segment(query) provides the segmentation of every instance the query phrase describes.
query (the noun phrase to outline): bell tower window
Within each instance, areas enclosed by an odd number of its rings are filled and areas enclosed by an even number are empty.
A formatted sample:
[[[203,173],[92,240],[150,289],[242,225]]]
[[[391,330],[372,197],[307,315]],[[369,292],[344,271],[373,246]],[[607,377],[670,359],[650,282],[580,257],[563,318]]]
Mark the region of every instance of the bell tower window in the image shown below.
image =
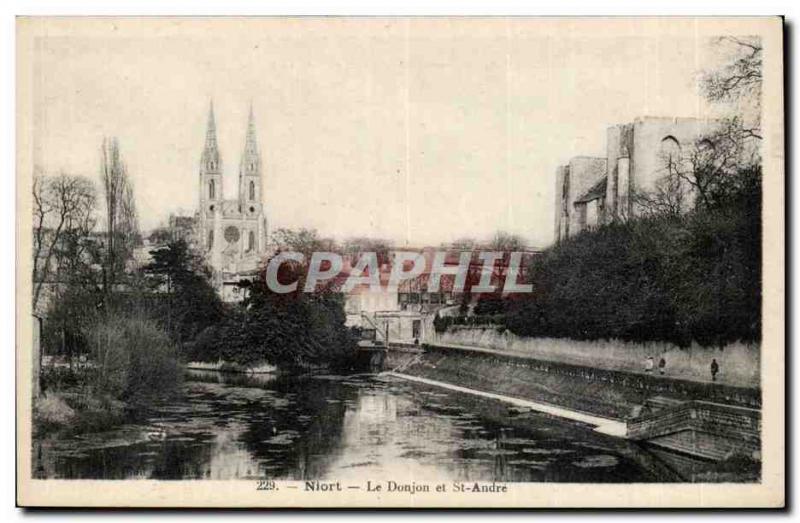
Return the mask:
[[[255,235],[253,231],[249,231],[248,238],[248,251],[252,251],[254,249],[255,245]]]
[[[209,199],[215,199],[215,179],[214,181],[213,179],[209,181],[208,187],[208,191]]]
[[[255,185],[253,181],[249,181],[249,198],[251,201],[255,199]]]

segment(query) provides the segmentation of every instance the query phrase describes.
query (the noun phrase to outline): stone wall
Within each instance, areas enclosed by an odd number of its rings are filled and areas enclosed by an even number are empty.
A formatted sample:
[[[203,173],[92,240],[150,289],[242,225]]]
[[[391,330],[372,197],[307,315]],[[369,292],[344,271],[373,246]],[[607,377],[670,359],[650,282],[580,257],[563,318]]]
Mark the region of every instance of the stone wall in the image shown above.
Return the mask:
[[[556,178],[555,239],[558,240],[573,236],[581,231],[582,225],[578,211],[575,207],[575,200],[581,197],[606,176],[606,159],[599,157],[577,156],[570,159],[569,164],[557,167]]]
[[[725,346],[723,350],[696,345],[683,349],[666,342],[637,343],[612,340],[581,341],[566,339],[538,338],[523,338],[506,331],[501,333],[498,328],[484,327],[452,326],[444,333],[439,334],[429,329],[426,343],[447,344],[498,350],[518,355],[524,355],[547,361],[589,366],[601,369],[635,372],[644,372],[644,364],[647,357],[652,356],[657,364],[661,356],[666,360],[665,376],[674,378],[697,381],[710,381],[710,366],[712,359],[717,359],[720,369],[716,382],[739,387],[758,387],[760,383],[760,346],[756,344],[735,343]]]
[[[708,120],[692,118],[666,118],[647,117],[636,119],[634,123],[634,131],[632,157],[632,191],[652,191],[656,181],[665,175],[664,159],[661,155],[664,138],[673,137],[684,151],[690,150],[696,140],[711,132],[716,124],[713,120]]]
[[[613,419],[630,419],[641,415],[643,405],[655,397],[666,396],[679,402],[701,399],[706,402],[721,403],[754,409],[761,408],[761,395],[758,389],[676,379],[664,379],[656,376],[549,361],[494,351],[480,351],[453,346],[424,344],[424,354],[411,356],[407,354],[395,355],[396,350],[390,350],[386,369],[404,374],[430,379],[472,389],[559,406],[572,410]]]

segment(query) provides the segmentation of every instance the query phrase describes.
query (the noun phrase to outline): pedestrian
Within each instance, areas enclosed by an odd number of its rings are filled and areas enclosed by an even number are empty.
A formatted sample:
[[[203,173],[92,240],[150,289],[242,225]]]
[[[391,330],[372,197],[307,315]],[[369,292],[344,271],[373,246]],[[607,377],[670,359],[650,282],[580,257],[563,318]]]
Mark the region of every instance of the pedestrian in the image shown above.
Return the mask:
[[[664,375],[665,373],[666,362],[664,357],[662,356],[658,364],[659,371],[660,375]]]
[[[710,365],[710,369],[712,380],[712,381],[716,381],[716,376],[719,371],[719,365],[716,360],[717,359],[712,359],[712,361]]]
[[[653,371],[654,365],[654,359],[651,355],[646,359],[645,364],[645,372],[649,374]]]

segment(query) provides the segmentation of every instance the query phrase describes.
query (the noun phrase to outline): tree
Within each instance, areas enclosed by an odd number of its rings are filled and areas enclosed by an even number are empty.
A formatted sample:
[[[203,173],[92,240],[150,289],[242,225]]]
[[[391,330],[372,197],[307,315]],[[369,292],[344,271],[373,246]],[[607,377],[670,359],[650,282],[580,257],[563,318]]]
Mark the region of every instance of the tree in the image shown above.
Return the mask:
[[[634,198],[643,214],[652,216],[678,214],[686,211],[692,198],[696,206],[708,208],[719,207],[731,199],[736,199],[743,189],[761,183],[752,177],[760,172],[762,69],[762,46],[759,37],[740,37],[727,36],[713,39],[713,48],[721,58],[721,65],[702,73],[701,90],[711,103],[728,105],[729,113],[711,132],[699,137],[688,147],[679,153],[662,155],[660,159],[665,174],[656,182],[654,190],[635,193]]]
[[[392,249],[392,244],[389,240],[361,237],[346,239],[342,248],[344,254],[349,255],[354,261],[361,253],[368,252],[375,252],[379,267],[391,261],[390,253]]]
[[[101,149],[101,183],[104,199],[106,226],[106,250],[103,270],[104,292],[109,293],[119,275],[123,273],[127,260],[131,257],[134,247],[139,239],[137,215],[132,185],[125,165],[121,158],[118,140],[113,138],[109,140],[104,138]]]
[[[319,237],[316,230],[303,228],[297,230],[285,228],[278,228],[272,234],[272,241],[277,247],[279,251],[292,251],[302,253],[309,260],[314,251],[321,251],[333,248],[330,242]]]
[[[340,252],[340,249],[333,240],[319,237],[316,230],[303,228],[295,230],[284,228],[279,228],[272,233],[272,240],[278,249],[276,253],[289,251],[303,254],[304,259],[303,263],[292,260],[283,262],[278,271],[278,280],[282,283],[298,282],[296,291],[282,296],[293,299],[303,293],[309,264],[314,252]],[[316,292],[328,292],[341,283],[337,277],[326,281],[316,288]],[[323,269],[329,268],[323,264]]]
[[[223,304],[209,282],[210,272],[204,263],[202,257],[190,249],[184,240],[178,239],[152,252],[152,261],[142,268],[143,272],[151,277],[156,287],[156,294],[166,297],[162,302],[164,309],[159,315],[165,328],[180,347],[186,342],[195,338],[206,327],[219,323],[223,317]]]
[[[713,40],[713,46],[723,59],[723,63],[718,67],[705,72],[702,76],[701,87],[708,100],[715,103],[731,104],[739,119],[742,132],[748,137],[761,140],[761,103],[763,72],[763,49],[760,37],[744,37],[724,36]]]
[[[525,245],[524,239],[521,236],[508,233],[502,231],[498,231],[493,236],[488,245],[489,249],[496,251],[507,253],[524,250]]]
[[[713,208],[723,205],[732,198],[736,198],[742,189],[754,183],[748,178],[761,169],[753,169],[761,163],[758,156],[749,145],[749,133],[734,119],[723,120],[712,132],[698,138],[678,154],[661,158],[664,175],[658,179],[653,190],[636,192],[634,198],[642,214],[651,216],[680,214],[689,210],[692,200],[695,207]]]
[[[449,245],[443,245],[444,248],[449,248],[453,250],[462,252],[471,251],[475,249],[478,243],[475,239],[471,238],[463,237],[465,238],[460,238],[454,241]]]
[[[295,292],[284,294],[273,293],[266,283],[266,269],[253,281],[248,283],[249,292],[241,305],[225,311],[224,320],[199,334],[194,351],[204,359],[222,359],[243,365],[265,362],[283,366],[303,366],[320,364],[349,365],[354,355],[355,341],[345,323],[343,296],[336,291],[337,283],[335,279],[318,286],[310,294],[303,291],[307,267],[313,253],[317,251],[336,252],[336,246],[329,240],[319,238],[315,230],[303,229],[297,230],[277,229],[272,236],[278,252],[291,251],[304,254],[305,262],[285,261],[280,265],[277,277],[281,283],[299,282]]]
[[[37,307],[44,284],[49,282],[57,285],[68,282],[85,264],[84,254],[88,248],[88,239],[95,226],[94,210],[96,201],[96,193],[93,184],[84,177],[61,174],[57,176],[38,175],[34,177],[33,188],[33,211],[34,215],[33,248],[33,276],[34,284],[33,307]],[[57,277],[53,274],[54,270],[58,273]]]
[[[678,175],[676,163],[681,161],[680,153],[665,152],[660,155],[659,160],[663,166],[662,170],[664,174],[655,181],[653,191],[635,190],[632,194],[632,200],[640,215],[645,217],[668,216],[677,216],[687,211],[690,204],[691,196],[686,182]]]

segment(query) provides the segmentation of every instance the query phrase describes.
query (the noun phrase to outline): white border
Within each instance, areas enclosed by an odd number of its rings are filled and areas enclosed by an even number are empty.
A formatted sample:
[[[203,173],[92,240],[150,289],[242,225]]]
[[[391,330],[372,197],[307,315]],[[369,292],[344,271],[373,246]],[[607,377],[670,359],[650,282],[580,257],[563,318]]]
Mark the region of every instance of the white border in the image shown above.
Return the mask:
[[[176,14],[231,15],[235,14],[398,15],[582,15],[769,15],[786,14],[790,24],[800,18],[798,2],[761,0],[753,1],[730,0],[722,3],[705,0],[682,0],[638,2],[611,2],[566,0],[542,3],[533,7],[529,1],[464,1],[452,3],[412,0],[394,3],[371,1],[332,2],[300,0],[289,3],[263,2],[256,6],[251,2],[239,0],[206,2],[200,4],[196,1],[140,2],[74,1],[69,3],[50,1],[23,2],[14,0],[0,5],[2,38],[0,66],[4,72],[0,89],[2,123],[0,145],[3,173],[0,177],[0,214],[3,248],[0,253],[0,265],[5,276],[2,281],[0,308],[4,322],[6,357],[2,370],[3,397],[2,406],[6,429],[2,433],[2,487],[4,515],[15,520],[23,514],[14,508],[15,476],[14,454],[10,451],[15,447],[14,361],[14,301],[15,165],[15,104],[14,100],[15,72],[15,15],[81,15],[85,14],[106,15],[142,14],[151,15]],[[792,70],[797,66],[797,54],[790,48],[787,53],[787,67]],[[794,357],[788,374],[798,376],[798,358]],[[797,219],[789,206],[793,228],[792,238],[796,241]],[[800,187],[794,183],[790,199],[798,201]],[[797,150],[798,138],[794,133],[788,146],[789,150]],[[794,130],[796,122],[793,112],[787,115],[787,125]],[[795,309],[788,321],[798,325],[800,313]],[[703,516],[670,514],[666,516],[693,519]],[[460,514],[456,517],[493,517],[479,514]],[[185,514],[181,518],[207,517],[211,515]],[[617,514],[593,517],[609,519],[621,516]],[[759,519],[763,516],[749,514],[745,519]],[[404,517],[418,519],[421,514],[409,514]],[[789,499],[796,499],[794,488]],[[271,515],[279,519],[290,516]],[[340,513],[337,517],[353,517]],[[797,38],[795,25],[792,37]],[[788,399],[792,405],[794,397]]]

